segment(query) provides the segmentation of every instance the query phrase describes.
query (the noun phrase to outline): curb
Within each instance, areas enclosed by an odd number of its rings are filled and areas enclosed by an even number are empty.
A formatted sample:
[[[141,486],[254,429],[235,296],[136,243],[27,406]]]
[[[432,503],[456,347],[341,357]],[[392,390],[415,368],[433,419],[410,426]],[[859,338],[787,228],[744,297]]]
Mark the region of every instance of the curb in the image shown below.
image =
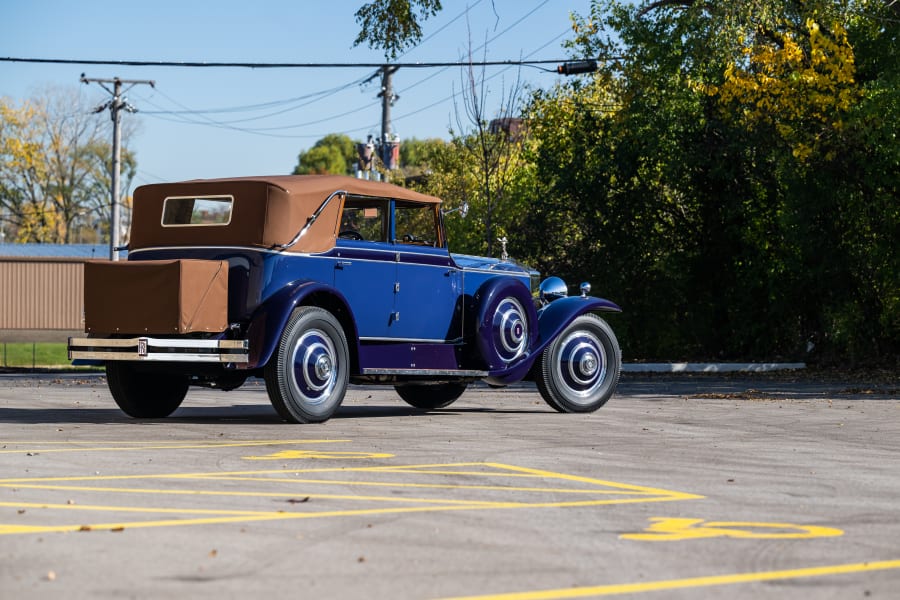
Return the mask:
[[[806,368],[806,363],[797,363],[626,363],[622,365],[622,372],[689,373],[714,373],[737,372],[764,372],[788,370],[801,370]]]

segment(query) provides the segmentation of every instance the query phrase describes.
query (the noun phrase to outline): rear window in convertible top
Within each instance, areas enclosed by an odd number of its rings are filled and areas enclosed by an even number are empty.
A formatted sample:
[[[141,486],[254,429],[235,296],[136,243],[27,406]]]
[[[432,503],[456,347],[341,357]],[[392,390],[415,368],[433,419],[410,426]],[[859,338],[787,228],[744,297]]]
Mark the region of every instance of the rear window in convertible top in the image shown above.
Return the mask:
[[[185,197],[168,197],[164,200],[162,223],[163,227],[192,226],[210,226],[227,225],[231,222],[233,203],[233,196],[187,196]]]

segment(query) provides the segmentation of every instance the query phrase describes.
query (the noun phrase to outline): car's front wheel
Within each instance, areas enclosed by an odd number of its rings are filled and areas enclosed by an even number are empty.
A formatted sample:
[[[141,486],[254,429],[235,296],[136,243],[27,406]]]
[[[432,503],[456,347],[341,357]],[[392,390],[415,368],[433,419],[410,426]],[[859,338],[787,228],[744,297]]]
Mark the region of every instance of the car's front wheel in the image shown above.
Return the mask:
[[[318,307],[302,306],[294,310],[282,334],[278,348],[266,366],[264,376],[270,401],[280,416],[288,422],[299,423],[323,422],[330,418],[339,407],[345,395],[349,379],[349,351],[345,333],[337,320],[330,312]]]
[[[578,317],[544,350],[537,373],[536,382],[542,397],[552,407],[561,412],[592,412],[604,405],[615,391],[621,371],[621,352],[616,338],[610,326],[598,316],[588,313]]]
[[[396,385],[395,389],[402,399],[411,406],[421,409],[428,410],[443,408],[455,402],[467,389],[467,383],[448,382],[437,384],[416,384]]]
[[[134,418],[163,418],[168,416],[180,406],[185,397],[189,387],[190,378],[186,375],[163,373],[139,370],[131,363],[123,361],[108,361],[106,367],[107,383],[115,402],[123,412]]]

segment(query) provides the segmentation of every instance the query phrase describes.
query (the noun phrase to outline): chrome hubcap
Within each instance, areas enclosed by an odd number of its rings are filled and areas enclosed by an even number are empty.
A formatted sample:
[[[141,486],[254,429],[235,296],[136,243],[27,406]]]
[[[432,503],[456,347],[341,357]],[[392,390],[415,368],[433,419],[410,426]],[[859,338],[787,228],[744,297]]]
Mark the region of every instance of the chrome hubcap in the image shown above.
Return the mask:
[[[528,333],[525,312],[521,304],[515,298],[506,298],[498,306],[493,319],[493,334],[498,342],[497,349],[500,358],[508,363],[523,355],[527,351]]]
[[[607,356],[604,346],[596,335],[589,331],[577,330],[566,336],[561,340],[557,357],[558,361],[554,367],[559,381],[568,389],[573,401],[577,403],[590,403],[598,390],[605,383],[607,372]]]
[[[292,361],[293,367],[290,371],[291,384],[295,394],[306,404],[315,405],[326,402],[331,395],[338,379],[338,369],[335,346],[329,335],[318,329],[310,329],[302,334],[297,340],[292,349]]]

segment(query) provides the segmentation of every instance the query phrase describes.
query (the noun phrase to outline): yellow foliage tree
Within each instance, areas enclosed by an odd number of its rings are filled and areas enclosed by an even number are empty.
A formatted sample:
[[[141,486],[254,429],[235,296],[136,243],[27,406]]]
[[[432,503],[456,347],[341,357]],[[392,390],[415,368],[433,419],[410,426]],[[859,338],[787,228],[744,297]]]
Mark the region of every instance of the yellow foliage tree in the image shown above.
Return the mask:
[[[742,59],[731,63],[725,70],[723,84],[710,88],[710,93],[717,96],[729,115],[751,128],[764,124],[773,125],[780,137],[788,143],[798,160],[805,161],[814,151],[823,135],[842,130],[844,116],[862,95],[855,79],[855,58],[846,31],[840,24],[834,23],[827,30],[810,17],[802,27],[780,33],[768,31],[760,32],[745,43],[743,37]]]
[[[102,115],[94,115],[84,97],[71,91],[51,89],[17,106],[9,99],[0,98],[0,221],[5,239],[13,239],[18,242],[66,243],[78,240],[97,241],[96,236],[109,211],[110,163],[109,125]],[[123,149],[123,192],[119,197],[125,197],[136,168],[133,154]]]

